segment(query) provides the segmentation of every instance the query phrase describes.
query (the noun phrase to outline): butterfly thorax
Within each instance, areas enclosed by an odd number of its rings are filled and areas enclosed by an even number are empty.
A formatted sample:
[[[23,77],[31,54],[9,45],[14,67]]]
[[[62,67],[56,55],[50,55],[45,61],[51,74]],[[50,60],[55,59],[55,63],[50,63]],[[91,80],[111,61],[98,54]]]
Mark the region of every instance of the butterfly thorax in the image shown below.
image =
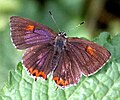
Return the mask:
[[[63,51],[66,45],[66,41],[65,32],[60,32],[56,38],[55,41],[54,49],[59,51],[60,53],[62,49]]]

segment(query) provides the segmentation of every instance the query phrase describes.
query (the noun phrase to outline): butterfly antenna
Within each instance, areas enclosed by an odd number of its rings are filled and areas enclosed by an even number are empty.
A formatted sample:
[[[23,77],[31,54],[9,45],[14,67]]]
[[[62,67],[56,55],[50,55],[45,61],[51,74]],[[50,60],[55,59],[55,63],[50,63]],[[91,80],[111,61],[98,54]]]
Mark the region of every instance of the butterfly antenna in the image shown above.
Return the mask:
[[[49,13],[51,17],[57,28],[60,33],[61,31],[57,24],[53,15],[51,11],[49,11]]]
[[[84,24],[86,22],[84,21],[82,22],[75,27],[70,29],[69,31],[68,29],[68,32]]]
[[[75,27],[76,28],[84,24],[86,22],[84,21],[82,22]]]

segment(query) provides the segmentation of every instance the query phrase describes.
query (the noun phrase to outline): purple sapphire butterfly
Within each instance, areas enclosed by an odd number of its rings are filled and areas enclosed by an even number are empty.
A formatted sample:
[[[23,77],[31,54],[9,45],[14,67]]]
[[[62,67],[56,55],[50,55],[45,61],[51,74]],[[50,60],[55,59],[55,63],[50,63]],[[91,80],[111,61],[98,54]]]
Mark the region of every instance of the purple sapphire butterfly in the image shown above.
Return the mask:
[[[94,43],[84,39],[75,37],[71,38],[67,38],[65,32],[62,32],[58,33],[58,34],[48,27],[39,23],[30,20],[26,18],[22,18],[17,16],[12,16],[10,19],[11,36],[14,44],[15,44],[16,48],[21,50],[26,49],[26,51],[22,59],[23,59],[23,63],[24,65],[30,73],[31,74],[37,78],[37,77],[41,77],[45,79],[45,81],[48,77],[49,73],[53,72],[53,79],[57,85],[61,87],[65,87],[69,85],[72,85],[77,84],[80,79],[82,75],[89,76],[93,74],[99,70],[110,58],[111,54],[108,50]]]

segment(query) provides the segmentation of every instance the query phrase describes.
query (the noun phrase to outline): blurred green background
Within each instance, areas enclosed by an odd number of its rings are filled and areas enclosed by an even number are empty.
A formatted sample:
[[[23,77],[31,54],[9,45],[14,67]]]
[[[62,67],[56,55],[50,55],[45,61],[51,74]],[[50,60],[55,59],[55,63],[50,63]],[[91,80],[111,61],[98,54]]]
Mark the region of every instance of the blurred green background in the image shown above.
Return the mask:
[[[10,69],[14,69],[14,68],[21,59],[24,51],[17,51],[13,45],[11,41],[10,33],[9,20],[10,16],[16,15],[18,16],[25,17],[30,19],[41,23],[48,26],[57,32],[59,32],[58,31],[49,14],[48,11],[51,10],[55,18],[58,25],[61,30],[67,32],[67,35],[70,36],[84,37],[90,39],[94,38],[96,36],[101,32],[106,31],[113,35],[118,33],[120,30],[119,25],[120,27],[120,1],[118,0],[0,0],[0,89],[4,84],[4,83],[7,79],[8,73]],[[85,21],[85,24],[79,27],[75,28],[80,22]]]

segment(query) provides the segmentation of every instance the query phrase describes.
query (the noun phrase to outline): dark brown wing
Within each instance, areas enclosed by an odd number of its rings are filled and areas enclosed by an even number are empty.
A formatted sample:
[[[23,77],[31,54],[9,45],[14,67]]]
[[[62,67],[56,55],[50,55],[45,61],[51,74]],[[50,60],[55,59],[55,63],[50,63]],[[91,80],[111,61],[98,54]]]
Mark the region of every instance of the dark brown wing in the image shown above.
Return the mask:
[[[65,87],[69,85],[73,85],[78,83],[79,80],[82,75],[80,68],[77,62],[72,55],[71,52],[70,52],[66,50],[62,52],[60,58],[58,65],[54,71],[53,74],[53,79],[56,83],[58,86]]]
[[[75,59],[79,64],[79,66],[81,70],[84,75],[88,76],[96,72],[109,60],[111,55],[109,51],[103,47],[98,45],[97,44],[84,39],[78,38],[68,38],[68,42],[67,47],[68,48]]]
[[[33,46],[40,45],[41,45],[45,43],[49,43],[54,40],[57,34],[52,30],[46,26],[43,25],[36,22],[30,20],[26,18],[22,18],[17,16],[12,16],[10,19],[10,23],[11,35],[13,42],[15,45],[17,49],[25,49]]]
[[[34,76],[39,77],[39,76],[45,78],[43,79],[47,79],[47,75],[49,74],[52,69],[50,68],[52,68],[51,65],[51,61],[52,61],[51,57],[53,54],[53,46],[47,44],[43,45],[42,46],[40,45],[34,46],[30,48],[27,49],[23,57],[23,63],[24,65],[30,73],[31,74]]]

